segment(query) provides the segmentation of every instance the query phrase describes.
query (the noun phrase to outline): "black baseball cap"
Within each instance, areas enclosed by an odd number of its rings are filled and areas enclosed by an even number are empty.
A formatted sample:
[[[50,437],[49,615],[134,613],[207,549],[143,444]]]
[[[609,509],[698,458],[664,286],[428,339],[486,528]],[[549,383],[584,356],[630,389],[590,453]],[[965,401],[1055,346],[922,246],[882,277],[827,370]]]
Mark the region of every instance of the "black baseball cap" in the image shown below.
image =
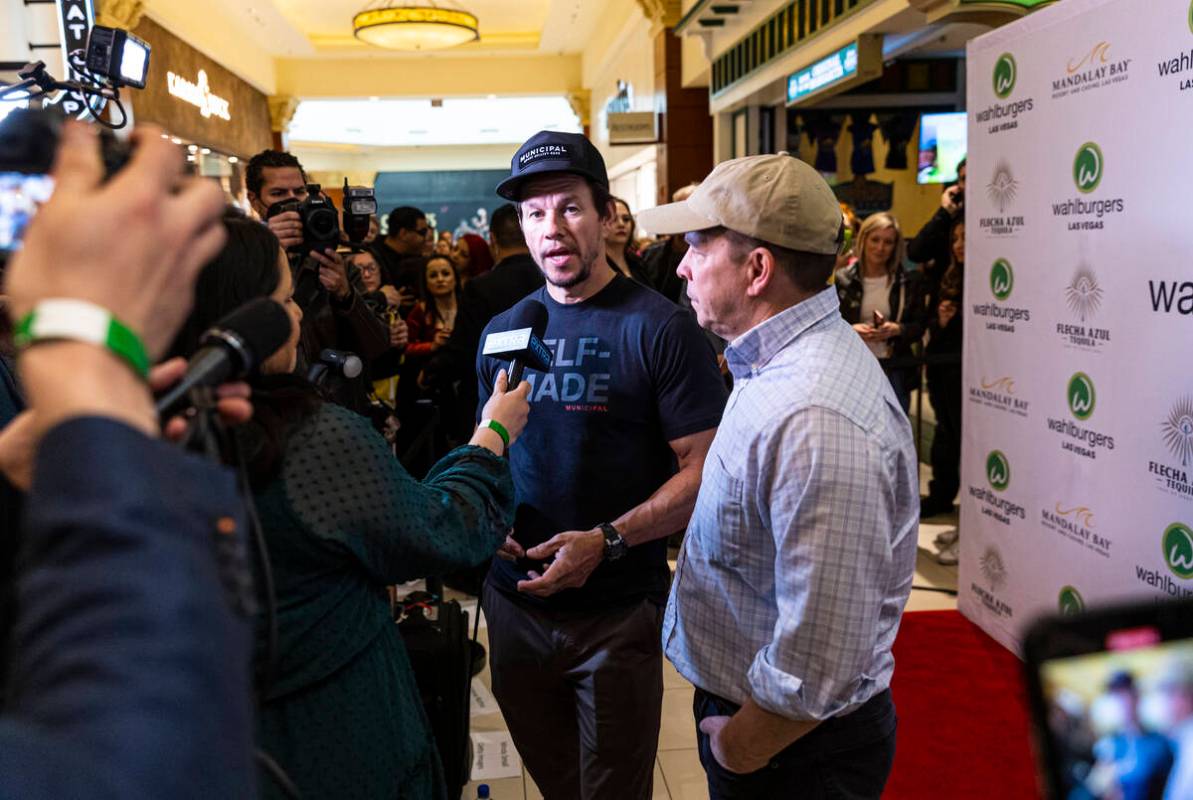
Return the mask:
[[[502,197],[515,202],[521,200],[521,185],[528,179],[542,173],[561,172],[575,174],[589,179],[608,189],[609,183],[605,162],[597,148],[582,134],[540,131],[524,143],[517,151],[511,161],[511,175],[497,186],[496,193]]]

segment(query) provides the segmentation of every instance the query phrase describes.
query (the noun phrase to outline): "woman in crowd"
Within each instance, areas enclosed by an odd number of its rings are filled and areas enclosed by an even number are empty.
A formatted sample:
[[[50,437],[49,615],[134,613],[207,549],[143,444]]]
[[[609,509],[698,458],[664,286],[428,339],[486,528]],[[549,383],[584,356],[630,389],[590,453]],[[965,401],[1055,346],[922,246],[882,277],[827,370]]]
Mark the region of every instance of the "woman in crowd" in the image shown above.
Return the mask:
[[[466,234],[457,238],[451,257],[461,281],[466,282],[492,269],[494,263],[490,247],[483,238],[475,234]]]
[[[408,340],[408,328],[399,311],[403,301],[402,293],[390,285],[382,285],[380,266],[371,252],[363,251],[352,256],[351,262],[359,272],[366,291],[365,299],[388,324],[390,335],[390,350],[367,364],[369,382],[372,386],[374,396],[392,408],[396,407],[398,378]]]
[[[441,257],[434,257],[427,262],[421,278],[421,298],[407,318],[410,342],[406,351],[409,358],[425,358],[446,344],[454,327],[459,301],[461,285],[453,262]]]
[[[636,226],[635,220],[627,203],[619,198],[612,198],[616,210],[604,223],[605,242],[607,259],[614,271],[649,286],[643,262],[633,250],[634,237]]]
[[[965,224],[963,218],[954,223],[950,236],[952,262],[943,274],[936,295],[930,297],[928,323],[929,340],[926,349],[927,390],[937,420],[930,457],[934,475],[929,484],[929,494],[921,500],[921,517],[927,517],[950,512],[960,485],[962,379],[962,292],[964,280]],[[938,538],[941,563],[957,564],[957,543],[955,530]]]
[[[924,328],[924,299],[915,276],[905,271],[902,263],[903,241],[897,220],[889,213],[877,213],[866,218],[859,231],[854,250],[857,260],[837,273],[836,280],[843,318],[851,324],[882,364],[898,400],[906,413],[910,407],[910,394],[917,381],[919,368],[906,362],[912,355],[912,345],[921,339]]]
[[[255,297],[270,296],[285,306],[292,319],[292,336],[263,365],[253,387],[253,419],[238,432],[273,570],[277,616],[276,668],[261,691],[257,742],[288,774],[305,798],[444,798],[442,773],[409,661],[389,609],[386,585],[476,564],[496,551],[513,519],[514,492],[501,435],[487,427],[478,429],[469,445],[449,453],[421,483],[407,474],[366,419],[322,400],[310,384],[293,375],[301,312],[291,298],[291,277],[284,252],[269,229],[252,221],[228,220],[228,244],[198,277],[195,308],[171,349],[175,355],[193,355],[202,332],[227,313]],[[505,426],[512,441],[524,427],[528,412],[525,388],[507,394],[501,384],[483,414]],[[275,782],[262,777],[262,797],[283,797]]]

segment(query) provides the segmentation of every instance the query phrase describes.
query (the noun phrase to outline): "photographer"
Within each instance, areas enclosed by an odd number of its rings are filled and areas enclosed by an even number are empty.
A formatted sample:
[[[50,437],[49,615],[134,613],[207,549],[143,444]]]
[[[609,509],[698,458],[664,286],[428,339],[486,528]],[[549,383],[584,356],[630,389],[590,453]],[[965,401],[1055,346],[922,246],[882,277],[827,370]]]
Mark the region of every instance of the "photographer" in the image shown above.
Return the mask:
[[[941,207],[907,245],[907,255],[910,260],[922,264],[926,292],[935,292],[945,271],[952,262],[951,242],[950,238],[954,224],[964,217],[964,200],[967,170],[966,162],[965,158],[959,163],[957,183],[946,188],[941,197]]]
[[[222,192],[211,182],[184,179],[182,154],[152,127],[135,133],[131,163],[105,184],[95,129],[72,122],[65,127],[54,173],[57,190],[29,227],[24,248],[9,267],[5,288],[13,318],[21,319],[31,341],[19,357],[20,376],[33,414],[0,434],[0,461],[9,477],[32,474],[17,574],[18,601],[8,702],[0,722],[0,796],[29,798],[241,798],[254,796],[249,677],[250,627],[229,609],[212,545],[217,533],[246,530],[232,474],[160,442],[150,385],[130,354],[139,349],[150,358],[160,355],[190,307],[192,284],[201,264],[221,247]],[[127,330],[127,337],[102,344],[68,335],[41,338],[37,323],[53,301],[80,302]]]
[[[303,246],[305,239],[301,213],[291,210],[270,214],[270,209],[278,203],[293,200],[301,202],[308,199],[306,175],[297,159],[289,153],[267,150],[250,159],[246,177],[249,198],[254,210],[268,225],[290,256],[296,291],[301,290],[307,267],[317,265],[319,290],[303,300],[303,320],[298,367],[304,373],[325,348],[353,352],[367,362],[384,354],[390,347],[390,328],[363,299],[367,291],[358,271],[330,246],[321,253],[314,250],[299,255],[294,249]],[[356,380],[337,383],[332,393],[335,402],[362,413],[368,407],[363,382]]]

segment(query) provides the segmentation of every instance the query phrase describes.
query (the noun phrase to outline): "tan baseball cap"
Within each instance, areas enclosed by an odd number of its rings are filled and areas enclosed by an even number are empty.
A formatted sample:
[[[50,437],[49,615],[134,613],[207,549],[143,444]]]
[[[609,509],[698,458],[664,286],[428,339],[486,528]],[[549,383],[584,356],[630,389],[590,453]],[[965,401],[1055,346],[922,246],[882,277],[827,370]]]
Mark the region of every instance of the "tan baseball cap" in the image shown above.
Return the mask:
[[[838,253],[843,217],[839,202],[826,182],[812,166],[786,153],[739,158],[719,163],[687,200],[641,211],[636,218],[643,229],[658,234],[680,234],[721,226],[741,234],[789,249],[820,254]]]

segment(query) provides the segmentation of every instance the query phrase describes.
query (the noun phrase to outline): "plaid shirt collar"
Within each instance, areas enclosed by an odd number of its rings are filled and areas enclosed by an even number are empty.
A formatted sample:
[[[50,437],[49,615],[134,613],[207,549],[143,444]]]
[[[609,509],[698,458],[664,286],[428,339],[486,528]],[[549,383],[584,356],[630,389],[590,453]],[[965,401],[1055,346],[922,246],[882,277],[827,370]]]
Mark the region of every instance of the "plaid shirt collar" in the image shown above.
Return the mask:
[[[807,330],[834,314],[840,314],[838,294],[835,287],[830,286],[815,295],[787,309],[757,325],[733,341],[725,350],[726,361],[734,378],[741,379],[757,373],[769,363],[771,359]]]

